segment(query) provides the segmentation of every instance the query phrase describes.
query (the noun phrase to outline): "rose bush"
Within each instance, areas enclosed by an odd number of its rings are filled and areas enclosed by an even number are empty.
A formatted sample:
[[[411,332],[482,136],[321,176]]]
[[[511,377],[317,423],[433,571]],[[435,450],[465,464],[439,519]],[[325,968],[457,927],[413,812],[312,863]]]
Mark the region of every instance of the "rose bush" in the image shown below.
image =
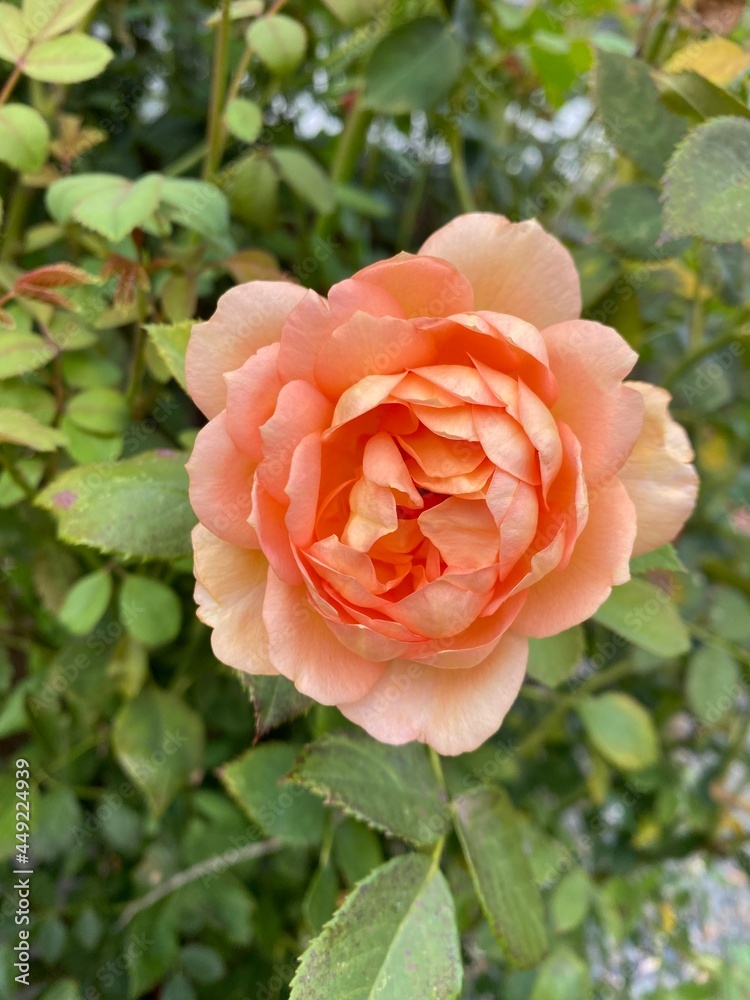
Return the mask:
[[[327,300],[292,283],[252,281],[224,294],[212,319],[194,326],[186,362],[189,391],[210,421],[199,433],[190,462],[191,499],[200,522],[193,535],[199,617],[211,627],[217,658],[248,673],[282,674],[320,703],[332,705],[381,741],[397,743],[418,739],[449,755],[474,749],[497,729],[523,682],[529,637],[551,636],[588,618],[629,574],[629,559],[672,540],[693,508],[698,487],[688,437],[668,416],[668,393],[641,382],[624,383],[637,355],[612,328],[580,319],[580,289],[574,262],[563,246],[532,220],[515,224],[491,213],[460,216],[432,236],[417,255],[404,254],[369,266],[331,289]]]

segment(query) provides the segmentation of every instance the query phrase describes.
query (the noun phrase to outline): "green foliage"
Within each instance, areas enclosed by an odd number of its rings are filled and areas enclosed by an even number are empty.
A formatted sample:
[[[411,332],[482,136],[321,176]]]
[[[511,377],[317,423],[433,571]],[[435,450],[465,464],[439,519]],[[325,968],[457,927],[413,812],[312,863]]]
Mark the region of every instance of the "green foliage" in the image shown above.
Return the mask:
[[[501,788],[476,788],[457,799],[454,804],[456,827],[480,903],[493,932],[515,963],[524,968],[533,967],[543,958],[548,946],[543,907],[523,845],[522,829],[515,811],[507,795]]]
[[[392,859],[358,885],[342,907],[305,954],[294,979],[290,1000],[337,1000],[353,996],[390,997],[433,997],[437,1000],[454,1000],[459,994],[462,979],[459,943],[452,897],[442,873],[426,858],[415,853]]]
[[[32,886],[32,992],[46,1000],[247,1000],[486,998],[509,1000],[745,1000],[750,980],[742,895],[747,893],[746,799],[750,622],[750,423],[748,137],[748,26],[734,3],[627,5],[585,0],[571,14],[555,2],[326,0],[122,3],[111,0],[0,1],[0,840],[4,864],[16,845],[14,761],[28,760]],[[233,283],[293,279],[322,293],[367,263],[418,247],[437,227],[474,208],[518,220],[535,216],[570,249],[581,277],[585,317],[617,327],[641,357],[632,377],[665,385],[695,447],[701,483],[698,511],[675,543],[631,560],[631,574],[590,620],[557,636],[531,640],[528,676],[499,733],[473,753],[441,760],[421,745],[380,745],[278,676],[248,676],[219,665],[194,605],[186,461],[203,417],[186,396],[185,354],[190,331]],[[16,924],[0,925],[0,1000],[14,995]]]
[[[295,781],[326,799],[327,804],[339,806],[347,812],[388,833],[418,845],[434,843],[445,834],[449,821],[436,777],[424,749],[416,744],[395,747],[379,743],[361,732],[339,732],[329,734],[309,746],[292,774]]]
[[[731,242],[745,239],[750,233],[750,179],[747,168],[750,151],[750,122],[739,117],[722,116],[706,122],[695,128],[673,154],[664,178],[665,192],[665,226],[670,236],[694,235],[718,242]]]

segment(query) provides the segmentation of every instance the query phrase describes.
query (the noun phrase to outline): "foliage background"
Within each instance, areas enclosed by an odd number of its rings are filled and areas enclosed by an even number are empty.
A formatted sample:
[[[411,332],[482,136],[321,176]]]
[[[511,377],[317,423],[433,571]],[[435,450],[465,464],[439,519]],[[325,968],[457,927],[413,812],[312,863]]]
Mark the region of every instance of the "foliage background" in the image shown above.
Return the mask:
[[[0,998],[287,998],[297,959],[356,883],[396,856],[403,882],[343,927],[343,960],[383,934],[382,922],[426,857],[440,854],[451,897],[411,930],[432,982],[416,991],[404,970],[377,994],[387,1000],[453,996],[526,1000],[746,998],[750,993],[748,806],[748,642],[750,638],[750,376],[748,372],[750,206],[747,17],[742,2],[572,0],[521,4],[490,0],[334,0],[272,4],[293,22],[259,22],[262,2],[31,0],[0,4],[0,187],[4,208],[0,262],[0,740],[0,850],[13,855],[16,758],[32,764],[32,989],[14,983],[15,893],[5,865],[0,916]],[[395,752],[360,738],[333,709],[311,707],[271,681],[251,690],[212,657],[207,632],[194,618],[184,463],[201,418],[183,392],[182,357],[191,319],[210,315],[218,295],[235,281],[290,276],[321,291],[373,260],[411,249],[455,214],[475,207],[539,220],[573,249],[583,279],[586,315],[614,325],[641,354],[638,375],[671,388],[674,412],[694,440],[702,483],[699,509],[677,547],[633,568],[637,574],[587,626],[535,646],[528,680],[502,731],[481,750],[442,763],[465,849],[446,824],[441,787],[420,747]],[[311,946],[312,981],[296,986],[295,998],[339,997],[336,977],[314,978],[326,939]],[[468,864],[474,865],[489,923],[480,909]],[[483,830],[470,817],[485,808]]]

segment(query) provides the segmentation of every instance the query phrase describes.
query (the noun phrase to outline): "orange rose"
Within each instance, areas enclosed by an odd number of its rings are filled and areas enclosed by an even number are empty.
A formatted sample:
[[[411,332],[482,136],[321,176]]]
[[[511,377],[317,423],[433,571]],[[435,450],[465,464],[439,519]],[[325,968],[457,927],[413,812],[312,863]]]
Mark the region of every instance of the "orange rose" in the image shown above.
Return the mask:
[[[194,531],[196,597],[219,659],[248,673],[283,674],[318,702],[333,705],[380,740],[395,743],[421,739],[447,755],[474,749],[497,729],[521,687],[529,638],[553,635],[588,618],[629,574],[629,557],[672,540],[693,508],[698,484],[687,437],[667,414],[668,393],[641,383],[623,383],[637,356],[613,329],[581,319],[579,283],[572,258],[536,221],[513,224],[491,213],[461,216],[431,236],[418,255],[402,254],[366,268],[332,288],[328,300],[293,284],[250,282],[224,294],[212,319],[194,327],[187,358],[188,388],[210,421],[199,433],[190,462],[191,500],[201,523]]]

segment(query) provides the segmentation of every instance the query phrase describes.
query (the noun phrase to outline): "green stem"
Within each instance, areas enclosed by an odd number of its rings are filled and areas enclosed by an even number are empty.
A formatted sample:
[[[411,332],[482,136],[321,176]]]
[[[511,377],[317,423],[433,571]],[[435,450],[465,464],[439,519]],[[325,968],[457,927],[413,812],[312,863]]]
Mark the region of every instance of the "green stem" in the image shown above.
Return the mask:
[[[441,797],[444,803],[448,803],[449,799],[440,756],[432,747],[429,747],[429,752],[430,762],[437,781]],[[439,867],[445,844],[447,834],[443,834],[436,842],[430,854],[432,864],[431,866],[433,871]]]
[[[32,199],[32,190],[24,186],[19,179],[16,186],[8,208],[4,234],[0,248],[0,261],[4,262],[13,261],[21,243],[27,212]]]
[[[674,15],[679,5],[679,0],[667,0],[663,14],[658,20],[656,27],[650,40],[647,45],[645,55],[645,61],[653,65],[657,64],[660,54],[669,31],[672,25]]]
[[[141,385],[145,369],[145,353],[147,345],[147,336],[144,326],[147,316],[147,302],[143,292],[139,287],[138,292],[138,322],[136,326],[134,351],[126,394],[127,403],[132,411],[136,399]]]
[[[335,183],[347,182],[353,177],[359,156],[365,146],[367,130],[372,119],[372,113],[364,107],[361,95],[358,95],[349,113],[343,130],[339,136],[331,167],[331,180]],[[330,230],[334,217],[333,212],[318,217],[314,230],[314,236],[324,237]]]
[[[23,492],[27,498],[33,499],[35,495],[35,491],[25,478],[17,466],[13,457],[4,450],[0,452],[0,463],[5,469],[12,480]]]
[[[471,187],[464,155],[463,139],[457,129],[452,129],[449,136],[449,144],[451,152],[450,171],[457,197],[462,210],[467,213],[477,211],[477,207]]]
[[[10,96],[21,75],[21,63],[17,63],[14,67],[0,92],[0,106],[4,105]]]
[[[166,176],[179,176],[185,173],[202,160],[206,156],[208,147],[205,140],[181,156],[170,165],[163,171]]]
[[[544,744],[549,736],[562,722],[570,710],[574,708],[581,699],[599,689],[615,683],[627,677],[633,672],[634,668],[631,662],[627,661],[614,665],[593,675],[583,682],[575,692],[561,698],[559,702],[528,736],[518,744],[517,756],[524,758],[532,757]]]
[[[278,841],[273,839],[252,843],[240,848],[217,855],[174,875],[148,893],[129,904],[122,911],[116,928],[120,930],[127,926],[137,914],[150,907],[179,889],[195,881],[224,871],[228,867],[256,859],[279,849],[280,845]]]
[[[221,155],[221,127],[228,68],[229,39],[231,22],[230,17],[231,0],[222,0],[221,9],[221,19],[216,31],[214,51],[213,72],[207,139],[208,147],[203,169],[203,178],[207,180],[213,177],[218,167]]]
[[[689,624],[688,628],[693,635],[702,642],[727,653],[746,666],[750,668],[750,653],[745,650],[737,644],[725,639],[698,625],[693,624]]]

